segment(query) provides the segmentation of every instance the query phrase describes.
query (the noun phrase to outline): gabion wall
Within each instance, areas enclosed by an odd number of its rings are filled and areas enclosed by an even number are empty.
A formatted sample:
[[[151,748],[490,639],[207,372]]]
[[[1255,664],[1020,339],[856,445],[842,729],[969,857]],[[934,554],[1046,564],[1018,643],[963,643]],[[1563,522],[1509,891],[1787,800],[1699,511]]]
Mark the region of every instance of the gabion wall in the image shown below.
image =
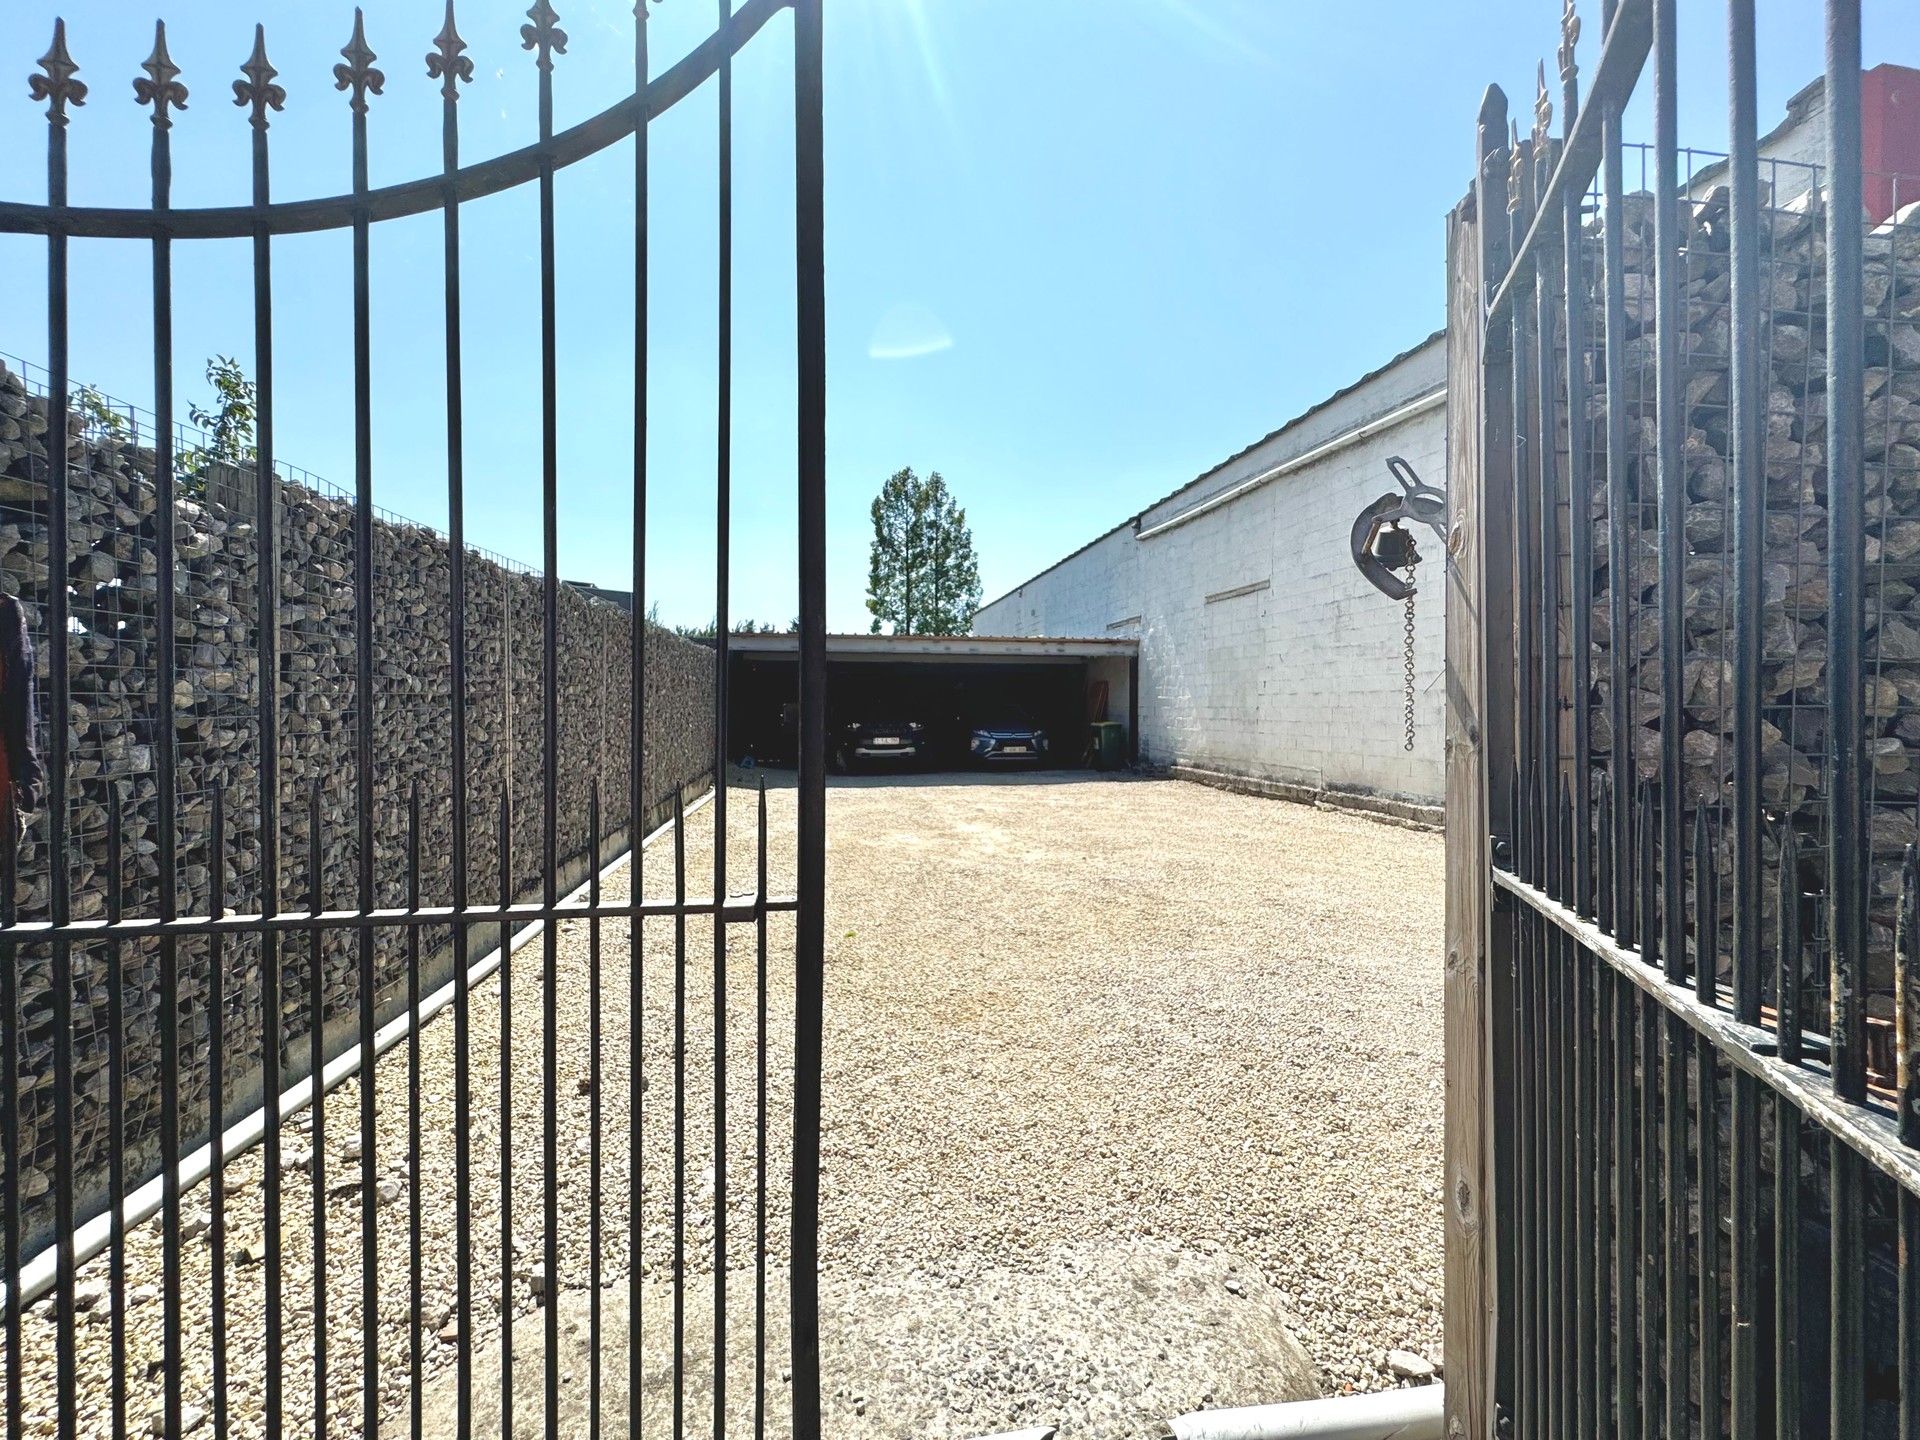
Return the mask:
[[[108,907],[108,807],[120,808],[125,913],[153,913],[158,901],[154,453],[140,423],[110,426],[99,411],[69,417],[70,770],[72,914],[97,918]],[[183,914],[208,913],[214,864],[224,863],[227,908],[256,913],[263,896],[256,526],[217,475],[201,496],[179,500],[175,522],[178,903]],[[357,905],[353,503],[316,483],[279,484],[281,909]],[[374,521],[375,906],[406,904],[409,794],[420,790],[422,904],[448,903],[451,893],[449,542],[433,529],[382,516]],[[511,799],[512,888],[519,899],[539,896],[543,773],[542,578],[470,551],[466,569],[468,882],[474,902],[494,903],[502,891],[498,821],[503,793]],[[627,831],[631,619],[621,609],[560,590],[558,820],[569,872],[589,858],[589,798],[598,780],[604,842]],[[24,378],[0,362],[0,590],[20,596],[37,652],[43,756],[47,726],[45,403]],[[675,788],[702,783],[713,768],[713,652],[652,626],[646,642],[643,829],[669,814]],[[49,1236],[54,1148],[51,986],[46,946],[24,946],[14,961],[20,1010],[21,1172],[29,1251]],[[108,947],[89,943],[74,950],[76,1196],[83,1216],[107,1201]],[[331,1056],[357,1038],[358,954],[351,934],[325,933],[317,998],[305,936],[283,942],[279,1036],[285,1082],[304,1076],[316,1013]],[[129,1184],[158,1171],[160,993],[157,942],[122,946]],[[230,1121],[260,1098],[262,943],[231,936],[222,947],[225,1111]],[[188,1149],[209,1134],[209,946],[198,940],[178,945],[180,1075],[173,1094]],[[20,851],[16,901],[21,918],[45,918],[51,887],[42,814]],[[405,1007],[406,937],[398,928],[379,931],[377,1004],[382,1021]],[[426,932],[428,988],[451,975],[445,930]],[[213,793],[225,797],[226,855],[213,855],[209,835]],[[317,888],[308,857],[316,796],[320,858]]]
[[[1761,755],[1765,1004],[1771,1005],[1780,837],[1791,827],[1798,851],[1807,992],[1801,1010],[1812,1030],[1825,1029],[1825,787],[1828,540],[1826,258],[1819,172],[1807,166],[1768,161],[1761,178],[1776,200],[1762,209],[1760,274],[1765,510],[1762,586]],[[1871,732],[1869,1062],[1882,1080],[1891,1081],[1892,953],[1900,855],[1920,834],[1920,499],[1920,208],[1898,193],[1895,216],[1867,230],[1863,293],[1866,316],[1865,714]],[[1723,980],[1730,978],[1733,571],[1729,416],[1730,292],[1727,191],[1716,187],[1684,205],[1683,331],[1679,338],[1687,428],[1681,445],[1687,496],[1683,756],[1686,805],[1707,809],[1720,898],[1718,959]],[[1613,585],[1628,586],[1631,750],[1639,782],[1656,780],[1661,750],[1658,588],[1653,197],[1644,192],[1625,197],[1626,391],[1607,396],[1601,354],[1604,326],[1598,229],[1588,227],[1588,448],[1594,517],[1592,763],[1604,767],[1611,742],[1610,605]],[[1606,415],[1610,399],[1626,412],[1629,554],[1616,566],[1607,554]],[[1682,857],[1688,906],[1695,902],[1692,853]],[[1558,441],[1560,474],[1566,470],[1565,433]]]

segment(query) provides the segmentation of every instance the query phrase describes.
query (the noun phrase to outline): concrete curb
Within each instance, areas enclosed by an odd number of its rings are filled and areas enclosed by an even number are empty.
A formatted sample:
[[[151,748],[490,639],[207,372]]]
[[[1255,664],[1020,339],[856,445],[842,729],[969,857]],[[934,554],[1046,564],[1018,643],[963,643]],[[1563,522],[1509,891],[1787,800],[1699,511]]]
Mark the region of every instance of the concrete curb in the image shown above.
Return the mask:
[[[1445,806],[1407,797],[1245,775],[1176,762],[1165,772],[1171,777],[1238,793],[1283,800],[1330,810],[1360,815],[1412,829],[1438,831],[1444,828]]]
[[[1199,1412],[1174,1418],[1172,1424],[1174,1440],[1442,1440],[1444,1433],[1444,1385],[1433,1385],[1307,1401]]]

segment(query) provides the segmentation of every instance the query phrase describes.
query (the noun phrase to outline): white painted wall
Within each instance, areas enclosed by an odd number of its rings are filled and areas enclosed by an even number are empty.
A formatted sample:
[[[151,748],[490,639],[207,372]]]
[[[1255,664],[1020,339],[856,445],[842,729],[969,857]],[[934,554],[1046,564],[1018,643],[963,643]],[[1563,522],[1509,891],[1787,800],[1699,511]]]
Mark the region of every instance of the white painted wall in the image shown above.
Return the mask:
[[[1140,636],[1141,757],[1155,764],[1185,763],[1254,777],[1438,801],[1444,793],[1443,731],[1444,597],[1440,543],[1423,527],[1416,649],[1416,746],[1403,750],[1403,609],[1372,588],[1351,563],[1347,537],[1357,511],[1394,485],[1384,466],[1388,455],[1402,455],[1429,484],[1445,485],[1445,409],[1439,407],[1264,485],[1185,524],[1143,541],[1135,536],[1220,492],[1394,410],[1445,383],[1445,340],[1436,337],[1389,368],[1222,466],[977,613],[973,629],[981,635]],[[1263,582],[1265,587],[1209,602],[1207,596]]]
[[[1758,148],[1760,182],[1772,205],[1780,206],[1804,194],[1812,185],[1816,167],[1824,167],[1828,128],[1824,83],[1814,82],[1789,99],[1785,120],[1761,138]],[[1728,171],[1725,161],[1716,161],[1700,168],[1688,181],[1688,197],[1699,202],[1708,198],[1714,189],[1728,185]]]

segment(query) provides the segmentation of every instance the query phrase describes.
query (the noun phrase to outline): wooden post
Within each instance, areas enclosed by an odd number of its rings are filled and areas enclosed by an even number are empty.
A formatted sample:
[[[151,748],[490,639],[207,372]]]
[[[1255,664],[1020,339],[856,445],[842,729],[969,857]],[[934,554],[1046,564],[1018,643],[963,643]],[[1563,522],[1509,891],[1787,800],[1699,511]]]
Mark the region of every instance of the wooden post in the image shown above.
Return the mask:
[[[1445,1019],[1445,1273],[1446,1421],[1449,1440],[1492,1440],[1496,1432],[1500,1363],[1501,1274],[1498,1262],[1496,1108],[1505,1103],[1495,1082],[1495,1016],[1506,993],[1505,952],[1493,925],[1492,843],[1510,808],[1499,785],[1511,769],[1511,717],[1497,707],[1511,704],[1512,590],[1504,585],[1512,500],[1489,493],[1498,487],[1504,409],[1486,402],[1483,273],[1504,251],[1482,242],[1505,231],[1506,214],[1481,215],[1490,188],[1482,184],[1450,214],[1447,232],[1448,294],[1447,835]],[[1493,637],[1509,636],[1504,653]]]

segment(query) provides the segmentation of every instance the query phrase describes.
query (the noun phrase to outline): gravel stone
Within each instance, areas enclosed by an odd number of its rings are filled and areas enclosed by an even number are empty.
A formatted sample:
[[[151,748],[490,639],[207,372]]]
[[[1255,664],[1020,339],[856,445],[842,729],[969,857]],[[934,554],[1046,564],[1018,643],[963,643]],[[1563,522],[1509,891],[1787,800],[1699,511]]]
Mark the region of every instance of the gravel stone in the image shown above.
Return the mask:
[[[1381,1367],[1397,1379],[1425,1384],[1436,1376],[1436,1370],[1432,1363],[1422,1356],[1400,1349],[1387,1351]]]

